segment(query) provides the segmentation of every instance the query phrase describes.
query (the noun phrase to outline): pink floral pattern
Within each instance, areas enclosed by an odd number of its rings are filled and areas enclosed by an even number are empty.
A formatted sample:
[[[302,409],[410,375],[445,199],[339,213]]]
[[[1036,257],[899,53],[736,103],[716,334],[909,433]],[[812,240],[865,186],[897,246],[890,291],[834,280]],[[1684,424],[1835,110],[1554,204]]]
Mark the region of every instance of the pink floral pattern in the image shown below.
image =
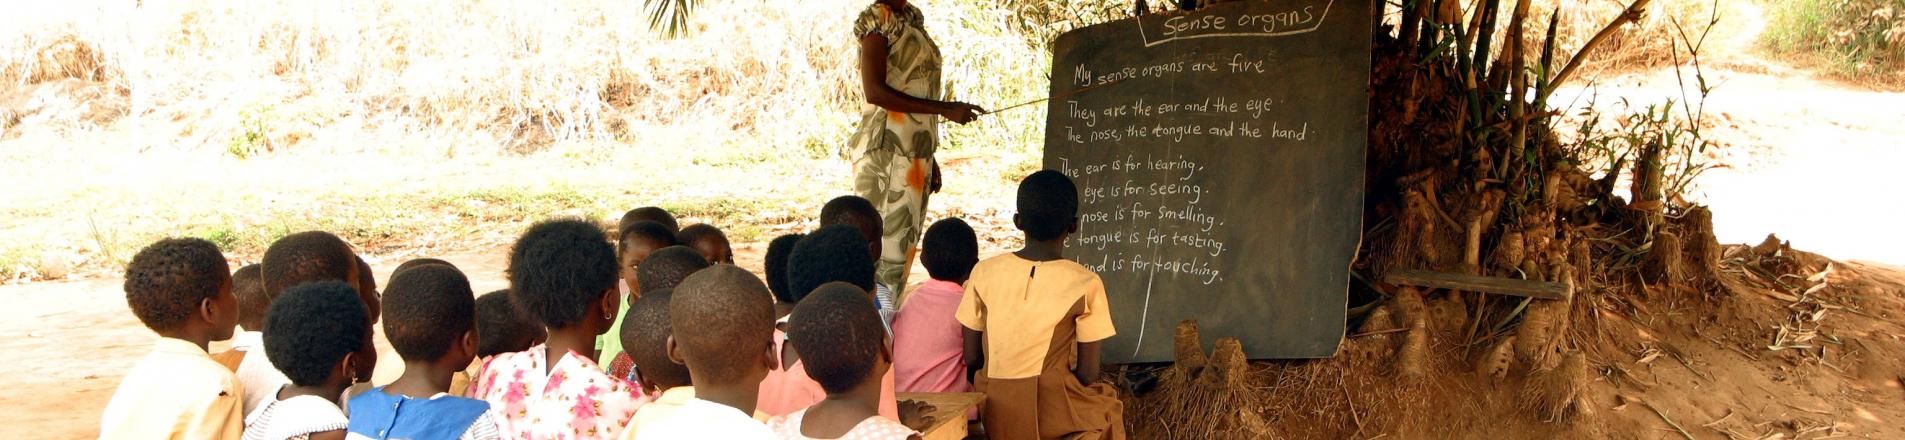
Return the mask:
[[[526,351],[497,355],[485,364],[472,396],[488,401],[498,409],[498,427],[505,438],[568,439],[611,439],[617,436],[637,410],[649,400],[637,385],[608,375],[595,362],[573,352],[567,353],[550,368],[546,356],[546,346],[539,345]]]

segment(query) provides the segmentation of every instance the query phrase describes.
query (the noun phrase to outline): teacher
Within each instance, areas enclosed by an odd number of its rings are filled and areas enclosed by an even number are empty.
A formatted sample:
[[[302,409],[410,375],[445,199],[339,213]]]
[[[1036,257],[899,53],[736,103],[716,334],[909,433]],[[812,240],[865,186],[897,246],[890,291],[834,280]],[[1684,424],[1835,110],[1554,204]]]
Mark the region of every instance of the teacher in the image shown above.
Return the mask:
[[[878,283],[896,292],[902,291],[922,228],[928,195],[940,189],[939,169],[933,156],[939,143],[937,125],[941,118],[964,125],[986,111],[980,107],[961,102],[941,101],[941,53],[925,29],[922,12],[906,0],[875,0],[854,22],[854,36],[859,40],[859,70],[866,103],[862,108],[862,119],[848,149],[854,157],[854,192],[870,201],[880,213],[884,226],[877,272]]]

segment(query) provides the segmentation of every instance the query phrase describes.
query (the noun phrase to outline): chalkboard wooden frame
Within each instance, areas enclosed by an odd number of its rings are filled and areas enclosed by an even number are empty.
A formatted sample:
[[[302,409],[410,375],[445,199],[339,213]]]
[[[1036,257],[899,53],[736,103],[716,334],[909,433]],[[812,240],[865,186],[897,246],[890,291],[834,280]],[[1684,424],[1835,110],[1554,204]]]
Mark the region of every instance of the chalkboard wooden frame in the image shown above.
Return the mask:
[[[1333,357],[1344,331],[1350,265],[1360,241],[1372,33],[1369,0],[1264,0],[1222,4],[1189,14],[1153,15],[1094,25],[1063,34],[1056,41],[1043,165],[1070,174],[1081,188],[1081,230],[1067,241],[1069,254],[1104,277],[1118,335],[1104,342],[1106,363],[1166,362],[1173,357],[1172,329],[1180,320],[1199,319],[1206,348],[1218,337],[1239,337],[1251,359]]]

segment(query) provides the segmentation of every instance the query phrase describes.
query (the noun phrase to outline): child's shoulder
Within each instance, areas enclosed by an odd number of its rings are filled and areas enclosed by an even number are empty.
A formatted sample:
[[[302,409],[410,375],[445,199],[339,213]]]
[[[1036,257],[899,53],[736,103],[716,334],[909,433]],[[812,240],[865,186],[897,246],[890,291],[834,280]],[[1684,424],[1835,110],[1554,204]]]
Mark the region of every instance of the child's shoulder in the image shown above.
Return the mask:
[[[1005,253],[990,258],[984,259],[975,265],[972,272],[975,279],[983,273],[998,272],[1004,272],[1016,274],[1037,267],[1040,273],[1051,271],[1086,278],[1097,278],[1097,274],[1078,262],[1070,259],[1062,259],[1046,261],[1031,261],[1011,253]]]

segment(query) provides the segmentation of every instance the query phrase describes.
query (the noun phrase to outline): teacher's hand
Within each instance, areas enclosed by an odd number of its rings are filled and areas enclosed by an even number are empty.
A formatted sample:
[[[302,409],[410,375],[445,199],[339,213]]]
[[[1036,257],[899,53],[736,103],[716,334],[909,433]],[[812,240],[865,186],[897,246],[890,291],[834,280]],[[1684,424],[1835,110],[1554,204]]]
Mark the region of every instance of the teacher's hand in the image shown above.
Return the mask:
[[[964,125],[971,122],[979,115],[986,113],[984,109],[978,106],[961,102],[953,102],[939,114],[941,116],[952,122]]]

